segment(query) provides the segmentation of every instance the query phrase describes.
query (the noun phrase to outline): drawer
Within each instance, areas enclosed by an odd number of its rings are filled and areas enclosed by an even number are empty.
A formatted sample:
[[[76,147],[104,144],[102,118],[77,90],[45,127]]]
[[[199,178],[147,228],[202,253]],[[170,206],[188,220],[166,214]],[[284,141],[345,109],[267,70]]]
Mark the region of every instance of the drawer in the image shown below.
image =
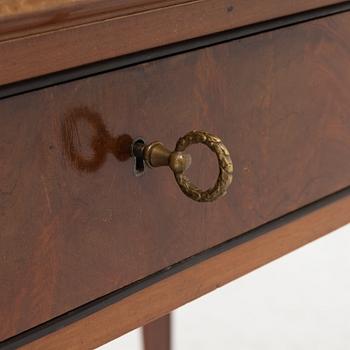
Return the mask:
[[[0,260],[0,339],[5,339],[131,283],[350,185],[350,101],[349,96],[350,74],[349,13],[321,19],[82,79],[5,99],[0,101]],[[133,138],[140,136],[149,141],[159,140],[172,149],[178,138],[193,129],[205,130],[219,136],[230,151],[234,167],[233,181],[226,196],[211,203],[198,203],[187,198],[179,189],[170,171],[165,168],[150,170],[140,177],[133,176],[133,162],[128,157],[129,136]],[[204,146],[192,147],[193,165],[189,171],[192,181],[204,187],[214,182],[218,172],[215,158]]]

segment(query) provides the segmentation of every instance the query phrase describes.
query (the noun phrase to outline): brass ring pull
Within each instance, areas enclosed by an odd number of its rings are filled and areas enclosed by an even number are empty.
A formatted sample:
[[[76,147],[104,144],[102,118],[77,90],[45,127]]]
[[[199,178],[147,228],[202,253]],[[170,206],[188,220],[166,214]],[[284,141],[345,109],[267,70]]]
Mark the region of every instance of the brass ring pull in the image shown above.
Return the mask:
[[[154,142],[145,146],[143,142],[133,142],[132,152],[136,159],[142,158],[148,167],[169,166],[174,173],[177,182],[180,188],[185,195],[194,200],[200,202],[211,202],[226,194],[228,188],[232,182],[233,166],[228,150],[219,138],[206,132],[200,131],[191,131],[179,139],[173,152],[167,150],[161,142]],[[219,175],[214,186],[206,190],[202,190],[192,183],[184,173],[187,168],[191,165],[191,155],[183,153],[189,145],[202,143],[215,153],[218,161],[219,171]]]

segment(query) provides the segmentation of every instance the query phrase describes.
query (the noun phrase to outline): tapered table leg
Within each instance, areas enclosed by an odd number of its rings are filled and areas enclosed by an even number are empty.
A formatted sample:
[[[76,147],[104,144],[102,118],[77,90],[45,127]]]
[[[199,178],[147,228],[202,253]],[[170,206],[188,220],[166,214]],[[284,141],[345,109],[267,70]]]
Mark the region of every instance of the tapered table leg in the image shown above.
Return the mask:
[[[143,327],[143,334],[144,350],[171,350],[171,329],[170,314],[167,315],[148,324]]]

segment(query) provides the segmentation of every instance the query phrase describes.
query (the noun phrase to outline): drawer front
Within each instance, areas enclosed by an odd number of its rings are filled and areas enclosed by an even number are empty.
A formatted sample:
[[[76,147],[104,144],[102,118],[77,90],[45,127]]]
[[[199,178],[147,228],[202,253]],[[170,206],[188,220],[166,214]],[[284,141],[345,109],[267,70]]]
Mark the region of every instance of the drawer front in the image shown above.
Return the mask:
[[[350,100],[349,96],[350,74],[349,13],[338,15],[206,48],[21,95],[0,101],[0,243],[0,311],[0,339],[7,338],[168,266],[345,187],[350,184]],[[212,203],[197,203],[184,196],[177,186],[170,171],[162,168],[146,172],[141,178],[133,176],[131,159],[127,159],[123,142],[115,144],[114,152],[104,153],[102,140],[127,140],[122,135],[141,136],[148,141],[159,140],[171,148],[180,136],[193,129],[205,130],[221,137],[230,151],[235,169],[233,182],[226,196]],[[215,158],[203,147],[193,147],[194,164],[189,171],[193,181],[203,186],[213,183],[217,174]]]

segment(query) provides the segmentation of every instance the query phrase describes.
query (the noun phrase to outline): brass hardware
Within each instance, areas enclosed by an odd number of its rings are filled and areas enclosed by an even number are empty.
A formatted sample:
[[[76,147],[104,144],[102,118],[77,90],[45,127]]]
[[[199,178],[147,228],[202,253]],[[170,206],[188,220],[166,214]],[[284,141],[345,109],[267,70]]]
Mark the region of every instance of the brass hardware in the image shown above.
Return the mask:
[[[203,202],[208,202],[213,201],[220,197],[225,195],[229,186],[232,182],[233,166],[229,153],[227,149],[219,138],[206,132],[198,131],[191,131],[179,139],[173,152],[169,151],[161,142],[153,142],[146,146],[143,141],[139,142],[137,141],[133,143],[132,152],[136,159],[136,163],[142,158],[146,165],[151,168],[163,166],[169,166],[173,171],[176,180],[180,188],[185,195],[196,201]],[[214,186],[205,191],[200,189],[192,183],[184,173],[191,165],[191,155],[183,153],[189,145],[201,143],[205,145],[216,154],[218,160],[219,170],[219,175]]]
[[[167,149],[162,143],[158,142],[154,142],[144,148],[144,159],[147,165],[152,168],[155,167],[168,166],[172,169],[174,173],[181,173],[188,169],[191,164],[191,155],[180,152],[172,152]]]

